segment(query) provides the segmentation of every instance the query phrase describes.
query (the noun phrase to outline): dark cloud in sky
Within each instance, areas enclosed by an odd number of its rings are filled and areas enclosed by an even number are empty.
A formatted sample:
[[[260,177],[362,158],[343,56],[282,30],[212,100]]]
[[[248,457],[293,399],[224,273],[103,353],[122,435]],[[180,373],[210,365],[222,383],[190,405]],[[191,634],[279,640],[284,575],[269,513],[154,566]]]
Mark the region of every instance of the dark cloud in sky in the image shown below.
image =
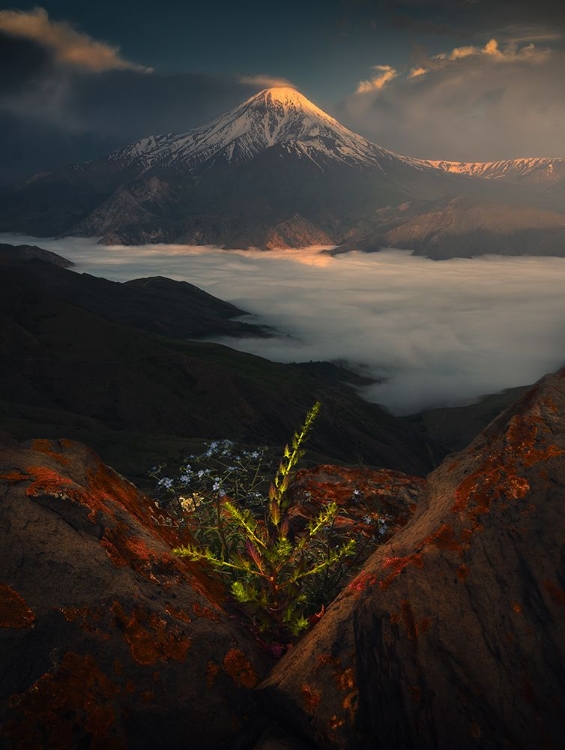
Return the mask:
[[[80,120],[80,126],[93,132],[110,134],[124,141],[150,134],[169,132],[184,132],[208,121],[219,114],[239,104],[243,100],[262,88],[261,84],[242,83],[234,77],[211,76],[203,74],[161,74],[141,75],[132,71],[113,71],[98,77],[84,76],[75,80],[68,105]]]
[[[565,28],[565,4],[559,0],[386,0],[384,7],[393,18],[406,18],[407,27],[417,28],[419,23],[426,25],[431,33],[435,27],[436,32],[443,33],[444,26],[453,26],[465,22],[469,30],[480,31],[496,25],[503,26],[521,24],[537,24]]]
[[[470,37],[474,34],[470,29],[458,28],[455,27],[445,21],[436,21],[427,18],[423,19],[415,18],[405,14],[395,14],[390,21],[392,28],[411,33],[430,35],[451,36],[466,38]]]
[[[125,67],[94,72],[56,59],[54,51],[40,41],[8,34],[0,30],[0,180],[18,179],[31,173],[94,157],[144,136],[164,132],[183,132],[199,125],[231,108],[265,86],[266,81],[249,79],[244,82],[235,77],[185,73],[163,74]]]
[[[538,23],[558,26],[562,29],[565,25],[565,5],[559,0],[498,0],[492,3],[485,0],[480,0],[476,5],[477,13],[502,24],[527,23]]]
[[[33,86],[52,72],[53,62],[52,56],[48,50],[32,41],[13,37],[5,33],[0,28],[0,97],[17,94],[25,87]]]

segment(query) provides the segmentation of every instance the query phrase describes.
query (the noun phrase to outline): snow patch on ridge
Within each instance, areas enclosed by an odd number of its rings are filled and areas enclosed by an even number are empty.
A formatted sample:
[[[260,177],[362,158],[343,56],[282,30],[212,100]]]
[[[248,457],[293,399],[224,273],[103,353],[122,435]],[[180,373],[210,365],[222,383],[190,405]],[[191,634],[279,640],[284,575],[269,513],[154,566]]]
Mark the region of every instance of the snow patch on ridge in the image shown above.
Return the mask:
[[[505,178],[513,180],[526,179],[530,182],[556,182],[565,177],[565,158],[517,158],[515,159],[486,162],[461,162],[438,160],[416,160],[424,166],[434,168],[446,172],[489,179],[498,179]]]

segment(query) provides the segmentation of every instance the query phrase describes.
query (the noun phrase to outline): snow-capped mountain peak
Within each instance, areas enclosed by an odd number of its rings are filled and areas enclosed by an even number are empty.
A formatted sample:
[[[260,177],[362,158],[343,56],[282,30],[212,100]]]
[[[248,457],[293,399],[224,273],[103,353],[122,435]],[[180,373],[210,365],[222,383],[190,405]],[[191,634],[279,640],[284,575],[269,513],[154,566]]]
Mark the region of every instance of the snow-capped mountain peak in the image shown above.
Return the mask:
[[[494,180],[502,180],[514,182],[521,181],[533,184],[550,184],[560,182],[565,176],[565,158],[516,158],[491,162],[460,162],[440,160],[417,160],[422,166],[436,169],[449,173]]]
[[[176,166],[193,173],[200,173],[217,164],[249,161],[268,148],[280,145],[300,158],[312,158],[321,169],[328,160],[358,167],[363,166],[382,170],[382,163],[394,155],[349,130],[311,102],[297,90],[290,87],[275,87],[261,91],[237,107],[204,126],[192,130],[184,134],[159,136],[142,139],[110,155],[111,159],[125,166],[140,161],[144,170],[157,166]]]

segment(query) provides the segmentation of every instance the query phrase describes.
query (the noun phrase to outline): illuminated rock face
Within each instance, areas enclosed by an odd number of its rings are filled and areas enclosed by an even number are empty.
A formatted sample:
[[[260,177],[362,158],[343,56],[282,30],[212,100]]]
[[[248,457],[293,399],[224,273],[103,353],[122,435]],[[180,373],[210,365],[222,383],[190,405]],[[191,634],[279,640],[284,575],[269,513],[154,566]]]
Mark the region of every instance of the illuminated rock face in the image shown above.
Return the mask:
[[[175,528],[135,487],[100,462],[90,450],[76,443],[36,440],[25,449],[15,445],[0,451],[0,661],[2,665],[0,715],[1,747],[98,748],[224,748],[261,729],[262,722],[251,692],[271,664],[246,633],[221,608],[222,591],[211,584],[202,573],[171,554],[171,547],[181,541]]]
[[[565,372],[545,378],[483,432],[466,450],[451,456],[428,478],[427,488],[412,519],[368,560],[364,568],[332,605],[314,630],[278,664],[261,688],[265,698],[321,747],[344,750],[454,749],[481,748],[521,749],[562,747],[565,736],[565,576],[563,546],[565,535]]]

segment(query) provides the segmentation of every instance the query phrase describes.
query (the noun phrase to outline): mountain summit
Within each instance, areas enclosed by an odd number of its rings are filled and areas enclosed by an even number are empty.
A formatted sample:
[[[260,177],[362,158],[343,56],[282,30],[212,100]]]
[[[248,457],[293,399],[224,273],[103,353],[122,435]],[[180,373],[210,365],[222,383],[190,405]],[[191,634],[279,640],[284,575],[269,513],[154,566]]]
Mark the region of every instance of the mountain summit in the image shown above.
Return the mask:
[[[352,166],[381,168],[379,159],[390,158],[392,154],[350,131],[291,87],[274,87],[262,91],[231,111],[222,115],[210,123],[181,135],[168,135],[143,139],[115,152],[109,156],[124,165],[139,162],[146,169],[156,166],[177,166],[197,174],[216,165],[241,163],[254,158],[266,149],[278,145],[284,145],[288,151],[322,161],[337,160]]]

